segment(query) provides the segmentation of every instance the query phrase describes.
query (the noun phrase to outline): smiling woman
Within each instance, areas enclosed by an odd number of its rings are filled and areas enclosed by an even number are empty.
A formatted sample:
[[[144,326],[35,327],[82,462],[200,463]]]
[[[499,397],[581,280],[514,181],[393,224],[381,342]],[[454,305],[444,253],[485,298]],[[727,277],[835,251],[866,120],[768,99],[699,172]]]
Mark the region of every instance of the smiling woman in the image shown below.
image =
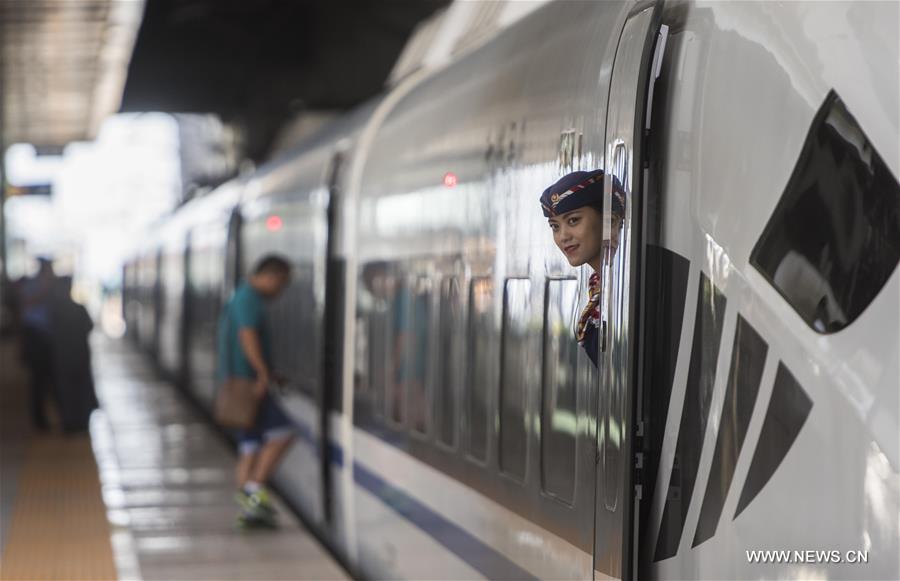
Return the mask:
[[[602,281],[601,270],[604,256],[617,250],[623,212],[623,197],[620,188],[614,183],[612,198],[613,202],[609,218],[611,226],[609,238],[603,237],[603,225],[607,218],[604,214],[603,195],[604,175],[602,170],[571,172],[544,191],[541,197],[541,205],[553,234],[554,242],[574,268],[588,264],[594,271],[590,278],[588,300],[579,318],[575,331],[576,338],[596,366],[599,349],[600,305]]]

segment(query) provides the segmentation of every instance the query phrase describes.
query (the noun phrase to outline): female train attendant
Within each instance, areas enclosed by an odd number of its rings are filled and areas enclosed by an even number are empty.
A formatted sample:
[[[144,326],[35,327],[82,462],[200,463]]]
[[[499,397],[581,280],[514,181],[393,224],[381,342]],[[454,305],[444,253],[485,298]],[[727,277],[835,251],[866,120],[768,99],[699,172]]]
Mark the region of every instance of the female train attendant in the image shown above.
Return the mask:
[[[624,213],[624,197],[618,181],[614,179],[611,215],[611,236],[609,240],[603,240],[603,186],[604,174],[602,170],[579,171],[568,174],[544,191],[540,199],[543,212],[549,223],[555,243],[573,267],[588,265],[594,270],[589,279],[588,301],[580,316],[575,329],[575,337],[596,367],[599,352],[600,301],[602,284],[601,273],[604,254],[616,252]]]

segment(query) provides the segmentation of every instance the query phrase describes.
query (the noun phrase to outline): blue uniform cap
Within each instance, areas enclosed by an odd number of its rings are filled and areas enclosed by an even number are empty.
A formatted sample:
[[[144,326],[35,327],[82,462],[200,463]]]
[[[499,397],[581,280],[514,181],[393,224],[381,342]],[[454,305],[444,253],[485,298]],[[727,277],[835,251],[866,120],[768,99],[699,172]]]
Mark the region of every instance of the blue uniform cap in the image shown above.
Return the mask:
[[[578,171],[570,173],[564,176],[544,191],[540,198],[542,209],[545,217],[557,216],[587,205],[603,206],[603,188],[604,172],[600,169],[589,171]],[[624,198],[621,186],[618,180],[613,178],[613,212],[622,215],[624,210]]]

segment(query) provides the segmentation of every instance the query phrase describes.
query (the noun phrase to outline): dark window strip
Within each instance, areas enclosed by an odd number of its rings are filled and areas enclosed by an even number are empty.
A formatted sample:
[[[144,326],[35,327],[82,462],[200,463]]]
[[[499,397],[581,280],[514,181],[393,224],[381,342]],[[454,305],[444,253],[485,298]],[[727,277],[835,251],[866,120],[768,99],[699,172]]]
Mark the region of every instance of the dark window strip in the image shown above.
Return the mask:
[[[643,406],[645,439],[644,449],[647,459],[646,470],[642,480],[645,487],[645,498],[654,498],[656,478],[658,473],[667,416],[672,390],[687,297],[687,287],[690,262],[686,258],[663,247],[648,245],[646,257],[646,281],[644,302],[644,328],[642,332]],[[648,536],[639,545],[640,563],[648,563],[652,556],[653,539]],[[648,522],[651,502],[642,502],[641,522]]]
[[[677,552],[695,483],[714,384],[726,304],[726,298],[712,283],[705,274],[701,272],[689,371],[674,461],[654,559],[658,561],[674,556]]]
[[[744,318],[738,316],[729,376],[716,446],[693,546],[703,543],[714,535],[733,477],[735,467],[741,450],[757,396],[768,349],[766,342]]]
[[[735,518],[748,506],[771,478],[793,444],[812,408],[812,401],[791,373],[783,363],[779,363],[772,394],[759,439],[734,517]]]

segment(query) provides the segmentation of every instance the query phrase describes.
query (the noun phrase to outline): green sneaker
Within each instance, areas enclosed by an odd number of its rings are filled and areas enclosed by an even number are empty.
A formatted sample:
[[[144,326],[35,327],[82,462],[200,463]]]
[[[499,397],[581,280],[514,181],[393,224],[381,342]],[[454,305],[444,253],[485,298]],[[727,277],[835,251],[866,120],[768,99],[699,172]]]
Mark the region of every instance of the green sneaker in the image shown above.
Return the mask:
[[[236,525],[239,530],[272,530],[278,528],[278,524],[274,517],[268,516],[256,516],[247,514],[242,511],[238,515]]]
[[[260,508],[261,510],[274,517],[277,513],[277,512],[272,503],[268,493],[265,489],[261,489],[251,495],[250,496],[251,502]]]
[[[263,488],[251,494],[239,489],[235,496],[236,501],[243,514],[247,515],[253,518],[266,518],[273,519],[276,515],[276,511],[272,504],[268,494]]]

